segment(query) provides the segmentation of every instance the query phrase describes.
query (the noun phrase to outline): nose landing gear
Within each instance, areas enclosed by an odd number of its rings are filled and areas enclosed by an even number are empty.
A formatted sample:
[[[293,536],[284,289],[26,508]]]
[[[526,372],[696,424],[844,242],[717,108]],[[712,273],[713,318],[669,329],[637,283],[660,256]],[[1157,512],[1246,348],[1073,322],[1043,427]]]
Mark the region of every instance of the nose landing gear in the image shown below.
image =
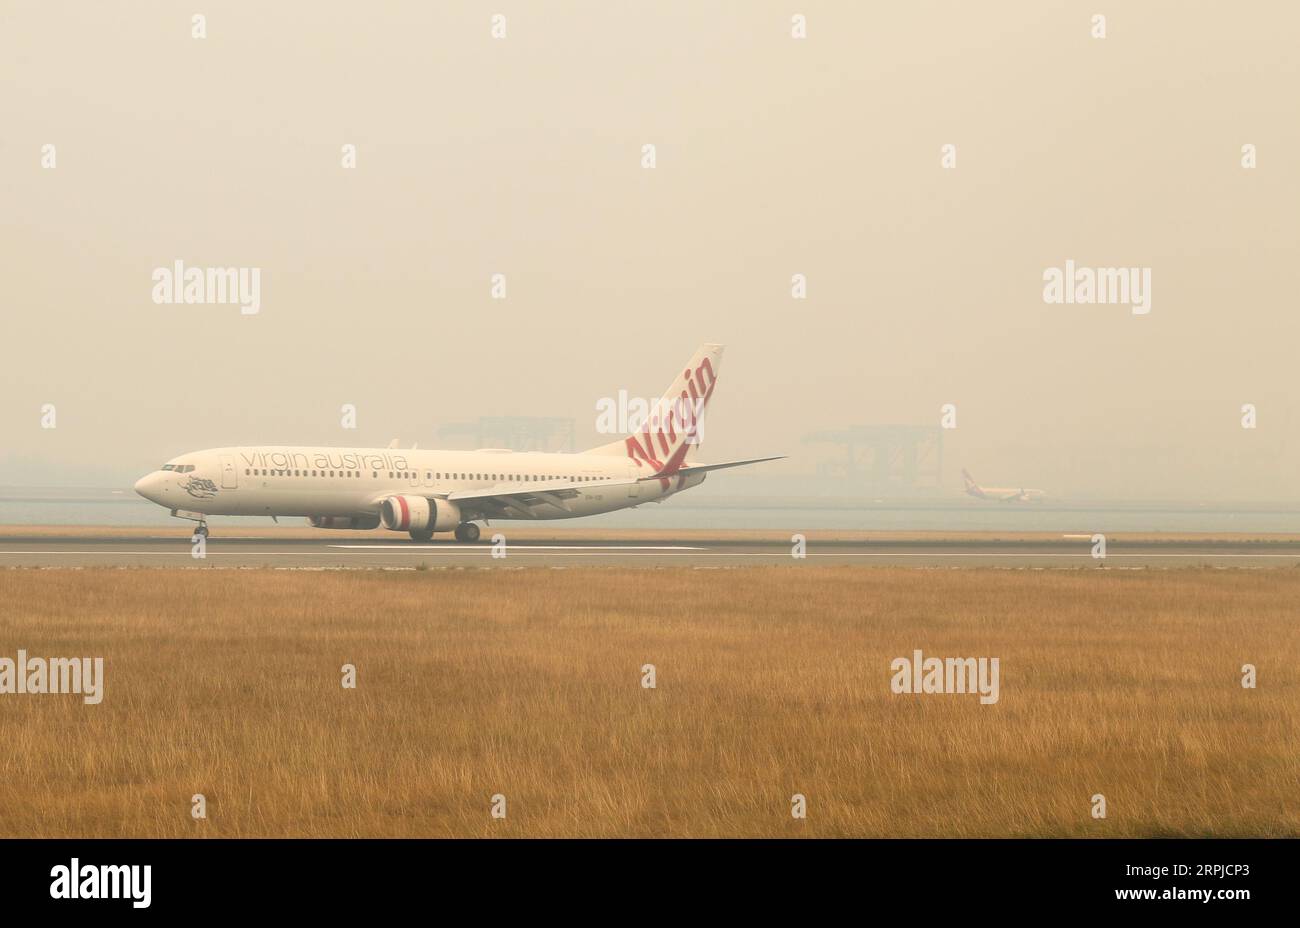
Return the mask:
[[[206,539],[209,533],[204,513],[174,509],[169,513],[175,517],[199,523],[194,530],[194,535],[202,536]]]

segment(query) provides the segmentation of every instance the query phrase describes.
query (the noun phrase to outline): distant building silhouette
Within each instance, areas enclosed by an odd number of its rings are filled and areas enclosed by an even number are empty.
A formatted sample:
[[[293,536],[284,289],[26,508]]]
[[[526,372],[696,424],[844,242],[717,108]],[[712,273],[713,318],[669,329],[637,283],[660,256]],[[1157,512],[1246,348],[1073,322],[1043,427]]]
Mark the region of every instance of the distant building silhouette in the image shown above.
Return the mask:
[[[835,458],[819,461],[817,466],[818,476],[850,479],[863,482],[875,490],[940,487],[942,480],[943,448],[943,429],[937,426],[901,425],[861,425],[842,429],[817,431],[804,436],[804,443],[827,443],[841,446],[843,452]]]

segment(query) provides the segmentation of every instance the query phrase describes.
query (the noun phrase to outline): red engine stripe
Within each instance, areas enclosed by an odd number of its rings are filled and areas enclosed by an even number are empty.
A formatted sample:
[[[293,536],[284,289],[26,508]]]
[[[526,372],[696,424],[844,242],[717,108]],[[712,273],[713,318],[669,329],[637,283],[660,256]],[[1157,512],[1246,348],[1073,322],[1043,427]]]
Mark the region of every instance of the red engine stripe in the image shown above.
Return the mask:
[[[400,506],[401,514],[399,525],[399,529],[404,531],[409,530],[410,517],[409,508],[404,497],[398,495],[397,500]]]

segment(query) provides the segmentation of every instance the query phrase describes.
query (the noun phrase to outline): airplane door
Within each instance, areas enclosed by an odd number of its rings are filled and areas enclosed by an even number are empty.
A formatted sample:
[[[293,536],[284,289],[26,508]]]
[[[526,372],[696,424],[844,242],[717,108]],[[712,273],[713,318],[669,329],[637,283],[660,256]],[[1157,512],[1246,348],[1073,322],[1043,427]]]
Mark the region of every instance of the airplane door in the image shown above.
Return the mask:
[[[221,455],[222,487],[226,489],[233,489],[237,488],[237,471],[233,455]]]

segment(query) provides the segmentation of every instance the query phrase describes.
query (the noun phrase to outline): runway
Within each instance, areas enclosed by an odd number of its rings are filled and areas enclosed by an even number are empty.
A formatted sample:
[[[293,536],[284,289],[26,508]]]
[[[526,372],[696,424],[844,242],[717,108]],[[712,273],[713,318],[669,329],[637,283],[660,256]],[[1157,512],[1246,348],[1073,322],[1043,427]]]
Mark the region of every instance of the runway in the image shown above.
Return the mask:
[[[806,536],[805,558],[795,558],[793,545],[786,540],[691,537],[680,540],[663,539],[618,541],[607,538],[526,539],[494,545],[488,533],[475,545],[439,540],[422,544],[395,537],[289,538],[213,534],[199,558],[188,537],[174,534],[126,537],[81,532],[76,534],[12,534],[0,539],[0,567],[76,568],[106,567],[362,569],[495,568],[589,566],[684,567],[707,568],[810,563],[921,567],[1071,568],[1288,567],[1300,565],[1300,539],[1268,540],[1109,540],[1104,560],[1094,557],[1090,537],[974,540],[964,539],[819,539],[814,532]]]

